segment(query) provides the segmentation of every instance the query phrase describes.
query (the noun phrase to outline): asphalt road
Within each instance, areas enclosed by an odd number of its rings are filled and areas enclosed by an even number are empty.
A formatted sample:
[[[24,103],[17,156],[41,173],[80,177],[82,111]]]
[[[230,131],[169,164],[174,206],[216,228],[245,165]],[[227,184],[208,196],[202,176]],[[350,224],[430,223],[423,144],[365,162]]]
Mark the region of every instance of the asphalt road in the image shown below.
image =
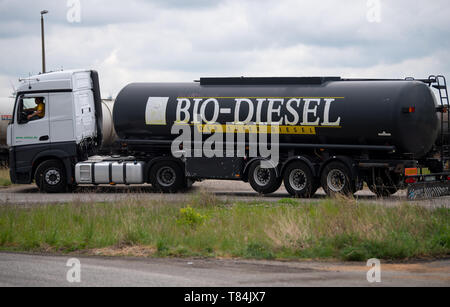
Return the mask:
[[[78,188],[73,193],[57,194],[40,194],[35,185],[20,185],[4,189],[0,189],[0,204],[21,204],[25,205],[40,204],[53,204],[65,202],[102,202],[106,201],[110,202],[119,201],[132,198],[137,199],[175,202],[183,202],[190,201],[195,194],[201,191],[205,191],[224,201],[263,201],[276,202],[281,199],[291,197],[282,186],[276,193],[266,196],[262,196],[253,191],[249,184],[239,181],[224,181],[208,180],[203,182],[197,183],[190,189],[184,193],[172,194],[162,194],[154,191],[149,185],[129,186],[82,186]],[[383,199],[377,199],[374,194],[368,190],[364,190],[356,193],[356,198],[359,202],[374,203],[387,206],[395,206],[407,202],[405,192],[401,191],[389,198]],[[444,206],[450,208],[450,197],[442,197],[440,198],[415,202],[415,203],[429,208],[440,207]],[[325,199],[325,194],[321,188],[313,199]]]
[[[67,272],[73,268],[66,266],[70,256],[52,256],[0,253],[0,286],[4,287],[17,286],[35,286],[39,287],[60,286],[66,287],[79,286],[139,286],[158,287],[162,286],[203,287],[231,287],[316,286],[434,286],[450,287],[450,260],[403,264],[389,264],[381,263],[381,283],[369,283],[366,276],[369,269],[364,263],[296,262],[226,260],[182,259],[156,259],[79,257],[80,265],[80,283],[72,283],[67,281]]]

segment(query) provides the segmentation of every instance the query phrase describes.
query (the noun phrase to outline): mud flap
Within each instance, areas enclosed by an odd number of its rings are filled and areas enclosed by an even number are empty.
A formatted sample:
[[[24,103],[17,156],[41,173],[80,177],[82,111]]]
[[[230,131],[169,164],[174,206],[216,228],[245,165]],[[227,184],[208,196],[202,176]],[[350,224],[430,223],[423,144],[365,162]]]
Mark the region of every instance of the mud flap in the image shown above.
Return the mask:
[[[420,200],[427,199],[435,198],[443,196],[450,196],[450,182],[446,182],[422,182],[409,185],[407,192],[407,199],[410,201]]]

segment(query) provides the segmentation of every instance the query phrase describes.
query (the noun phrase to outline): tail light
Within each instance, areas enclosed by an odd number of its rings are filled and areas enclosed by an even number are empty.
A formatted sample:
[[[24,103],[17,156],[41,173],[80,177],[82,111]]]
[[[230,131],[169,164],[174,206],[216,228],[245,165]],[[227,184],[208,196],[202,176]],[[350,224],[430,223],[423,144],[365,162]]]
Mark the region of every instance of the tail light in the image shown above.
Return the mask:
[[[408,178],[406,178],[405,181],[405,183],[410,184],[416,183],[417,181],[417,179],[412,177]]]

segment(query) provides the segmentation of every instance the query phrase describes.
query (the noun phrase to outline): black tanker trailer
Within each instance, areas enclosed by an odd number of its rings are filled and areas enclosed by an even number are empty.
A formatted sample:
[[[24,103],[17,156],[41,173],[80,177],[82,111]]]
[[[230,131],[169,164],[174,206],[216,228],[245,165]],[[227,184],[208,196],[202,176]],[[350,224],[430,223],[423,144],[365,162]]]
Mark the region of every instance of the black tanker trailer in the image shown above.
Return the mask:
[[[127,86],[119,93],[114,108],[114,124],[123,149],[138,155],[172,156],[170,150],[182,130],[173,128],[184,126],[191,130],[190,139],[177,143],[182,151],[186,154],[186,143],[194,147],[205,143],[210,135],[218,132],[234,135],[230,138],[224,137],[222,147],[229,151],[230,139],[235,155],[214,157],[183,155],[179,161],[183,174],[192,180],[213,179],[236,179],[249,181],[253,188],[260,193],[271,193],[279,188],[283,180],[288,191],[293,195],[301,197],[310,197],[321,185],[329,195],[342,192],[350,195],[362,188],[365,181],[376,195],[388,196],[412,183],[424,180],[415,170],[425,168],[439,174],[443,173],[446,160],[443,154],[448,143],[448,135],[443,132],[445,101],[437,101],[430,87],[434,86],[440,91],[446,89],[444,77],[433,77],[423,80],[390,80],[344,79],[336,77],[288,78],[204,78],[192,83],[134,83]],[[250,153],[249,147],[263,141],[258,138],[261,133],[277,129],[279,145],[279,162],[272,168],[259,168],[260,160],[264,159],[257,150]],[[240,143],[245,144],[245,153],[236,154]],[[194,134],[202,132],[200,138],[195,139]],[[413,174],[420,177],[406,177]]]
[[[138,184],[149,183],[160,192],[177,192],[193,182],[208,179],[248,181],[258,193],[267,194],[276,191],[283,183],[291,195],[298,197],[311,197],[320,186],[330,195],[356,193],[365,184],[379,196],[388,196],[401,189],[409,188],[408,197],[413,198],[449,194],[450,175],[448,171],[449,149],[449,105],[445,77],[435,76],[418,80],[345,79],[337,77],[281,78],[204,78],[191,83],[134,83],[123,88],[116,99],[112,114],[117,140],[111,147],[111,156],[100,156],[102,140],[109,137],[102,130],[103,119],[98,74],[90,69],[47,73],[24,79],[18,89],[12,119],[7,131],[12,182],[20,184],[35,182],[42,192],[62,192],[80,184]],[[28,117],[43,100],[48,111],[43,117]]]

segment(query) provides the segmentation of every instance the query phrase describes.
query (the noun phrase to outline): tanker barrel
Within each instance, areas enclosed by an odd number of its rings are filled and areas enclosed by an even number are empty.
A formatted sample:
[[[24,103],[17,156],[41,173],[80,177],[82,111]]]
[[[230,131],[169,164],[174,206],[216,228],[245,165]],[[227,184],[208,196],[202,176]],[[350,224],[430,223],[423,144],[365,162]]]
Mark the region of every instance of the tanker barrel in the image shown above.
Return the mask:
[[[115,130],[119,138],[127,142],[172,141],[179,136],[171,132],[177,123],[190,127],[192,136],[194,131],[212,131],[221,126],[228,133],[244,133],[253,129],[253,133],[260,134],[261,130],[255,125],[270,125],[274,123],[279,124],[279,138],[280,146],[294,144],[306,145],[311,144],[332,145],[337,148],[352,148],[348,146],[368,146],[368,150],[381,146],[394,147],[396,154],[412,156],[419,159],[431,151],[438,137],[439,129],[439,119],[436,110],[436,98],[424,82],[409,80],[347,80],[335,77],[318,77],[314,78],[202,78],[200,82],[188,83],[132,83],[122,89],[115,100],[113,117]],[[404,113],[405,108],[412,108],[414,112]]]

